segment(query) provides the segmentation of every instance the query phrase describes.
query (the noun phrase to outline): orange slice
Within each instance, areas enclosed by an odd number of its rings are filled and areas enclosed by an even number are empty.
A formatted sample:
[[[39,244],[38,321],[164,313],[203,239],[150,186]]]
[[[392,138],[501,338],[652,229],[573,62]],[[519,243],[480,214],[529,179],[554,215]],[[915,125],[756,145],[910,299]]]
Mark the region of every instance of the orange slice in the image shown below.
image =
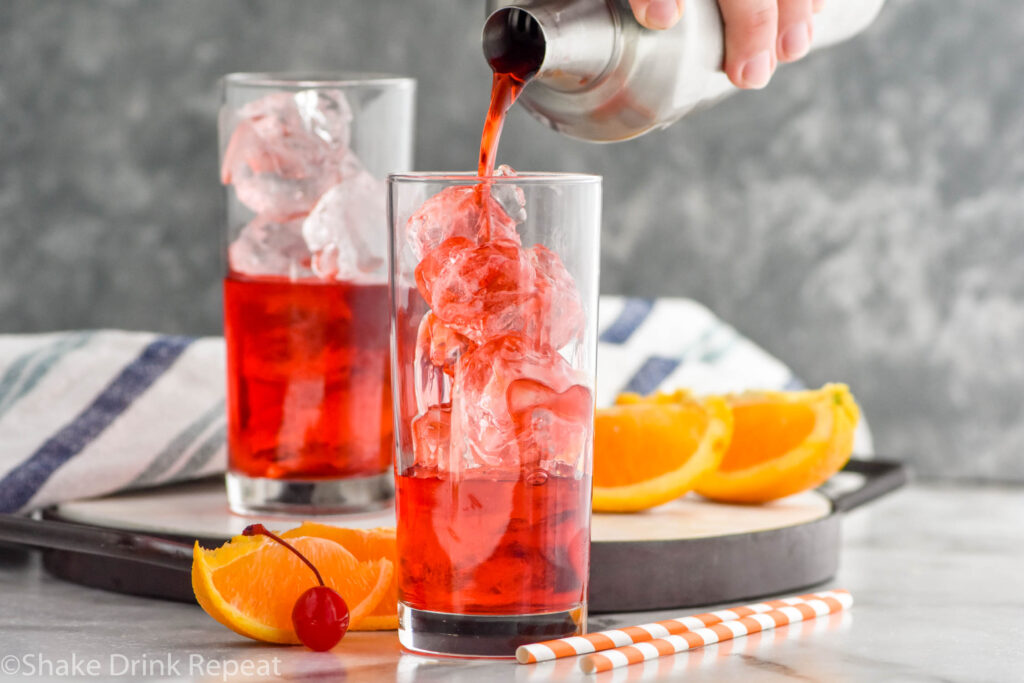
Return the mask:
[[[352,529],[338,527],[307,521],[297,528],[281,534],[283,538],[288,539],[305,536],[328,539],[341,545],[358,559],[365,562],[386,559],[397,567],[396,528]],[[365,617],[349,629],[352,630],[365,631],[378,630],[394,630],[398,628],[397,605],[397,572],[394,572],[386,593],[376,607]]]
[[[847,386],[842,384],[829,384],[818,390],[795,392],[749,392],[727,398],[734,416],[733,438],[719,468],[699,481],[696,489],[701,495],[717,501],[743,503],[757,503],[773,500],[818,486],[840,469],[848,460],[852,451],[854,432],[861,413]]]
[[[721,398],[695,399],[684,392],[642,398],[634,394],[623,394],[614,407],[597,410],[595,422],[593,510],[608,512],[623,512],[647,509],[677,498],[693,488],[698,479],[719,465],[732,432],[732,417],[725,401]]]
[[[305,564],[285,547],[264,536],[238,536],[219,548],[208,551],[196,544],[193,551],[192,584],[197,601],[210,616],[237,633],[258,640],[277,643],[299,644],[291,620],[291,612],[298,596],[316,584],[315,577]],[[344,598],[350,610],[350,626],[355,627],[379,605],[392,584],[395,565],[389,560],[360,561],[340,544],[326,539],[309,537],[293,538],[289,541],[318,568],[326,583]]]

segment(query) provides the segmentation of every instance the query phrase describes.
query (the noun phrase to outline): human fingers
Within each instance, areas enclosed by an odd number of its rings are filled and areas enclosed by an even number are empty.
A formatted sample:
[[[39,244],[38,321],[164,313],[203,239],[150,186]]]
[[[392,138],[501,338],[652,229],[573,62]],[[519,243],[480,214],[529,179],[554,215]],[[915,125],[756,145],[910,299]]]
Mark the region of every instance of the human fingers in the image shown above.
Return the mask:
[[[770,79],[776,66],[776,47],[778,24],[778,0],[718,0],[725,26],[725,72],[733,83],[739,88],[758,89],[764,87]]]
[[[789,62],[797,60],[806,55],[810,48],[813,28],[812,21],[813,13],[812,0],[778,0],[778,34],[776,52],[777,59],[782,62]]]
[[[647,28],[661,30],[670,28],[678,22],[684,9],[684,0],[630,0],[630,5],[638,22]]]

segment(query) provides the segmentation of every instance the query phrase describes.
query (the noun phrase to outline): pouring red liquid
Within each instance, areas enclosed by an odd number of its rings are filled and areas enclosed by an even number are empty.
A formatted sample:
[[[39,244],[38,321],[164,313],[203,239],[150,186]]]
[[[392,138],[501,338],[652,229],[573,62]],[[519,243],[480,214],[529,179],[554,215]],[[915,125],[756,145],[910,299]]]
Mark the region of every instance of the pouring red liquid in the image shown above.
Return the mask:
[[[482,134],[478,171],[478,175],[485,177],[493,176],[495,155],[506,114],[529,81],[537,72],[542,64],[545,52],[545,45],[536,22],[527,13],[514,9],[507,14],[505,30],[500,34],[500,38],[484,39],[485,55],[494,72],[492,82],[490,103]],[[489,25],[487,30],[497,30]]]
[[[501,73],[495,72],[493,77],[490,103],[482,134],[478,170],[478,174],[482,177],[490,177],[494,171],[494,162],[502,128],[508,111],[520,94],[526,83],[513,73]]]
[[[528,290],[539,296],[554,271],[564,274],[557,287],[574,294],[577,288],[557,255],[540,245],[521,246],[514,223],[492,197],[495,157],[505,117],[542,62],[544,51],[536,21],[516,9],[509,13],[495,40],[485,42],[485,53],[494,71],[489,105],[481,139],[474,211],[457,202],[451,188],[430,202],[451,201],[462,221],[476,226],[476,236],[459,235],[432,246],[415,272],[420,292],[429,302],[438,328],[463,345],[450,390],[462,398],[435,405],[412,421],[418,463],[402,470],[397,478],[399,597],[403,604],[424,614],[505,616],[572,613],[585,602],[588,561],[590,480],[578,478],[572,468],[552,465],[561,453],[567,463],[582,449],[577,437],[588,430],[593,402],[589,389],[560,374],[566,362],[556,353],[574,334],[553,333],[559,326],[546,318],[513,332],[515,313],[506,305],[507,320],[497,310],[513,293],[521,299],[519,314],[525,318],[555,304],[552,299],[530,309]],[[462,328],[465,290],[480,298],[480,314],[503,322],[471,332]],[[515,423],[514,443],[501,443],[472,427],[457,435],[452,431],[453,419],[461,426],[489,423],[498,435]],[[550,632],[530,633],[528,623],[496,649],[511,653],[522,638],[549,636]],[[466,452],[485,453],[493,461],[483,467],[460,467]],[[478,265],[454,277],[461,258]],[[472,405],[489,405],[491,419],[475,413]],[[578,614],[554,627],[569,633]],[[558,320],[577,320],[566,305]],[[506,636],[491,634],[486,637],[490,647]],[[508,422],[501,422],[500,411],[508,409]],[[451,325],[474,338],[463,337]],[[505,381],[508,388],[493,389]],[[544,457],[546,469],[537,464]]]

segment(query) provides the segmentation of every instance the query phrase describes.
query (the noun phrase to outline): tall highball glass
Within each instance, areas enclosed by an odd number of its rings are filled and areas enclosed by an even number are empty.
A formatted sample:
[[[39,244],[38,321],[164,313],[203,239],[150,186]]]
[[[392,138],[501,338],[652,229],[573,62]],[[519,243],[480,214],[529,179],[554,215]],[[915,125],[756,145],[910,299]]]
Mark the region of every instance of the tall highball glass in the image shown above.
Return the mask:
[[[408,650],[460,656],[511,657],[519,644],[581,633],[585,627],[589,556],[601,179],[594,175],[503,172],[494,178],[426,173],[390,175],[392,326],[397,449],[396,460],[400,641]]]
[[[273,512],[307,515],[356,511],[387,505],[393,494],[392,456],[394,445],[389,353],[388,258],[385,175],[411,168],[414,80],[373,74],[241,74],[225,76],[219,125],[221,174],[227,198],[224,316],[227,357],[228,466],[227,487],[230,508],[239,513]]]

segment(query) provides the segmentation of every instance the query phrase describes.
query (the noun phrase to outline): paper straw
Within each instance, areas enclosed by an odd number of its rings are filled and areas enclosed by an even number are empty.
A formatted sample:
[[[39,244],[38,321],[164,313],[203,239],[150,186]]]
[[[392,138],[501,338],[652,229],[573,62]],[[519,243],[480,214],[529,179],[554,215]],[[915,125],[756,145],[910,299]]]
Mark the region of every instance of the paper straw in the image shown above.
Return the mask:
[[[764,613],[784,607],[807,603],[809,601],[849,594],[844,589],[796,596],[640,625],[520,646],[516,652],[517,660],[523,664],[534,663],[606,650],[706,628],[727,621],[735,621],[745,617]]]
[[[580,667],[584,673],[598,673],[720,642],[837,612],[853,605],[853,597],[847,592],[836,592],[836,595],[808,601],[731,621],[721,622],[709,628],[699,629],[661,639],[656,639],[585,656],[580,661]]]

